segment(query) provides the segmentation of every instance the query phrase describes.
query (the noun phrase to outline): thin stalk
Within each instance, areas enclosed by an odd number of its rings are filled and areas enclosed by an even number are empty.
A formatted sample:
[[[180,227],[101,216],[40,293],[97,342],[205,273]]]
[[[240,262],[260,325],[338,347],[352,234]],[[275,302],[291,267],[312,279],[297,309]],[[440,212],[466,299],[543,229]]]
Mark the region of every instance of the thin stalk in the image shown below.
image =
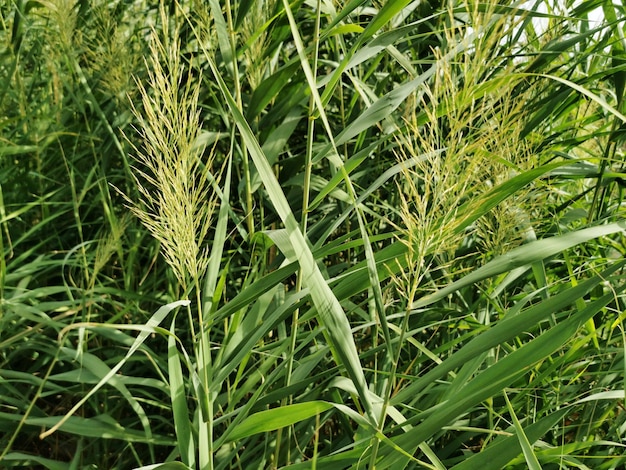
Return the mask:
[[[300,226],[302,232],[306,237],[307,229],[309,204],[310,202],[310,188],[312,168],[313,145],[315,138],[315,121],[314,117],[315,109],[315,101],[312,93],[309,100],[309,104],[305,161],[305,168],[303,188],[302,215]],[[286,375],[286,386],[291,385],[291,381],[293,370],[294,354],[297,346],[297,342],[299,321],[299,309],[296,309],[293,315],[290,342]],[[318,62],[319,46],[319,37],[321,18],[321,0],[317,0],[316,9],[316,15],[313,40],[313,60],[312,71],[314,79],[316,79]],[[297,274],[295,290],[298,292],[302,291],[303,277],[302,269],[300,267]],[[280,429],[277,435],[276,460],[278,463],[281,435]],[[287,445],[287,462],[290,462],[290,454],[291,446]],[[290,427],[287,432],[287,441],[290,442],[292,428]],[[289,396],[289,404],[293,403],[293,397]],[[287,403],[285,398],[282,405]]]
[[[232,18],[232,11],[230,1],[225,1],[225,7],[226,17],[230,46],[232,53],[231,57],[234,86],[234,97],[240,111],[243,113],[243,108],[241,88],[238,69],[237,58],[235,53],[236,47],[236,35]],[[253,235],[255,231],[253,211],[254,205],[252,196],[251,179],[248,150],[244,139],[242,136],[240,144],[242,153],[242,161],[244,173],[245,185],[246,222],[249,236]]]
[[[213,470],[213,406],[212,391],[209,387],[212,382],[212,363],[210,349],[210,331],[206,326],[202,310],[202,299],[199,280],[195,279],[196,300],[198,307],[199,338],[195,339],[198,347],[197,359],[198,363],[198,372],[200,377],[202,390],[202,396],[197,397],[199,401],[204,400],[204,407],[201,403],[200,412],[202,422],[200,423],[201,437],[199,447],[199,456],[200,468],[203,470]],[[186,308],[190,309],[190,305]]]
[[[386,387],[381,408],[379,423],[379,431],[383,433],[384,424],[388,406],[394,386],[397,372],[398,364],[399,363],[405,334],[408,329],[408,321],[412,307],[412,302],[410,302],[403,319],[402,326],[398,340],[396,353],[391,362],[389,376],[386,383]],[[376,462],[380,441],[380,440],[374,437],[372,444],[372,452],[370,458],[370,464],[369,468],[374,469],[376,468]]]
[[[350,204],[354,209],[362,236],[364,240],[368,265],[368,270],[371,279],[377,277],[376,269],[372,254],[370,245],[361,210],[356,203],[356,192],[343,164],[340,158],[332,131],[320,96],[317,90],[317,85],[307,58],[305,54],[305,49],[298,31],[298,28],[290,6],[287,0],[283,0],[284,7],[291,29],[297,51],[316,106],[333,149],[331,156],[331,161],[341,173],[346,186],[347,192],[350,198]],[[374,427],[377,422],[377,417],[374,411],[373,406],[365,390],[361,389],[359,393],[366,411],[367,417]],[[380,294],[380,288],[378,282],[372,282],[372,288]],[[387,346],[388,355],[391,354],[391,341]],[[384,330],[387,325],[385,320],[381,321]],[[391,338],[387,330],[384,338]],[[382,308],[378,312],[384,317]],[[377,301],[381,296],[374,295]]]
[[[3,227],[4,235],[6,235],[9,248],[8,253],[5,253],[4,240],[3,233],[0,232],[0,299],[4,299],[4,290],[6,274],[6,260],[12,256],[11,238],[8,229],[8,224],[6,220],[6,215],[2,187],[0,184],[0,219],[4,221],[4,223],[0,222]]]
[[[606,145],[603,152],[600,168],[594,190],[593,198],[590,206],[588,220],[590,224],[602,217],[607,197],[608,189],[610,185],[603,185],[604,175],[608,166],[608,161],[614,161],[617,148],[616,142],[613,138],[616,132],[620,127],[621,123],[616,117],[612,124],[609,140]]]
[[[314,436],[314,444],[313,455],[311,460],[311,466],[312,470],[317,470],[317,460],[319,441],[320,416],[319,413],[316,417],[316,422]]]

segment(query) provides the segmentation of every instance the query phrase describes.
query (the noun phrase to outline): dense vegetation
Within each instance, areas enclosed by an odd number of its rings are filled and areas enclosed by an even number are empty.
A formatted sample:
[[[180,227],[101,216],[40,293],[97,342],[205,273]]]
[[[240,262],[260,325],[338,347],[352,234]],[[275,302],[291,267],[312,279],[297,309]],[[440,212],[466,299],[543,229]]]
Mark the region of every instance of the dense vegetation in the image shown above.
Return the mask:
[[[0,466],[50,469],[405,468],[457,469],[546,468],[616,469],[626,467],[624,241],[624,154],[626,54],[625,9],[607,0],[514,2],[269,0],[222,0],[169,2],[88,0],[12,0],[1,5],[0,127]]]

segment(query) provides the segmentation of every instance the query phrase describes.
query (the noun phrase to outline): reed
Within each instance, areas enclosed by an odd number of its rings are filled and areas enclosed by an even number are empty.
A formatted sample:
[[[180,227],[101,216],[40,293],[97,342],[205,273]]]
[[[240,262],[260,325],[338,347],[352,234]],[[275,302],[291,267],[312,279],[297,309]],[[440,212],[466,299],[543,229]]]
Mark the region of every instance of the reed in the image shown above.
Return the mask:
[[[624,10],[610,2],[563,3],[469,2],[252,2],[232,0],[167,4],[54,1],[1,6],[0,145],[0,399],[0,463],[1,467],[149,469],[304,468],[616,468],[623,466],[624,332],[622,125],[624,121]]]

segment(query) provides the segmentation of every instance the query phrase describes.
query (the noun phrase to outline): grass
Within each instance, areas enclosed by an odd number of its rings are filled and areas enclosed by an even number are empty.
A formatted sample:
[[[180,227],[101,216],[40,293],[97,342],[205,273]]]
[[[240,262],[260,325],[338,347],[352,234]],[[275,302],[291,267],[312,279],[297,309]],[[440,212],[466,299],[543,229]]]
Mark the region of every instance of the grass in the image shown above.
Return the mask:
[[[0,461],[3,468],[247,468],[433,468],[621,468],[624,464],[624,255],[623,178],[624,10],[609,2],[558,3],[472,2],[273,2],[217,1],[166,4],[52,1],[34,4],[17,1],[1,8],[0,163],[0,430]]]

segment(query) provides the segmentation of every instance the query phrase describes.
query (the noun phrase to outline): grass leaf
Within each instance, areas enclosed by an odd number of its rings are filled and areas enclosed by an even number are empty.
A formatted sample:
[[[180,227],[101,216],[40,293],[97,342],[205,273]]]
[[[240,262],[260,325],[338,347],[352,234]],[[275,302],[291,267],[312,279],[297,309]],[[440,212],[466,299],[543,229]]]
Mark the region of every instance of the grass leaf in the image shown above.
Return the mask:
[[[319,401],[309,402],[282,406],[277,408],[259,412],[249,416],[241,423],[234,428],[229,436],[229,441],[235,441],[260,433],[272,431],[294,424],[317,415],[332,408],[333,404]]]

